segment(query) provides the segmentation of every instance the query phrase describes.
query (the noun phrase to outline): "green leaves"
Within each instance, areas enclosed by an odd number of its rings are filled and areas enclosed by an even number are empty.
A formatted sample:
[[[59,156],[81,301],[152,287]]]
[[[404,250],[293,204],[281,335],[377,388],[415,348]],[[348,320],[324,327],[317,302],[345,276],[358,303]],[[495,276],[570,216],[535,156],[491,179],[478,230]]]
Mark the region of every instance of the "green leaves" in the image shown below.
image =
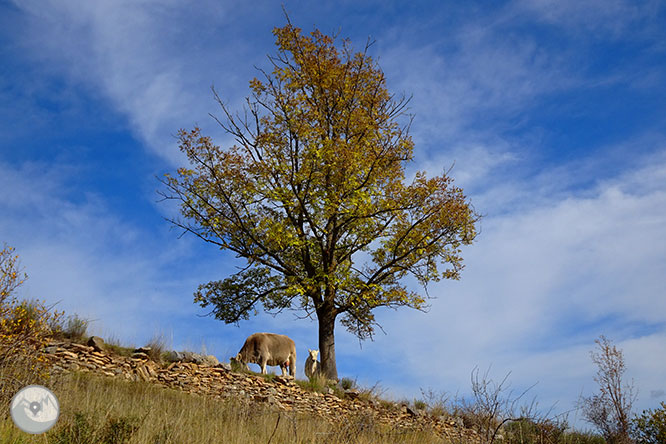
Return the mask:
[[[251,314],[256,314],[256,304],[262,304],[267,310],[282,309],[291,306],[291,299],[280,291],[286,288],[279,277],[271,275],[270,270],[266,268],[250,268],[221,281],[213,281],[199,286],[194,295],[194,301],[204,307],[213,306],[212,313],[216,318],[228,323],[237,323],[241,320],[247,320]]]

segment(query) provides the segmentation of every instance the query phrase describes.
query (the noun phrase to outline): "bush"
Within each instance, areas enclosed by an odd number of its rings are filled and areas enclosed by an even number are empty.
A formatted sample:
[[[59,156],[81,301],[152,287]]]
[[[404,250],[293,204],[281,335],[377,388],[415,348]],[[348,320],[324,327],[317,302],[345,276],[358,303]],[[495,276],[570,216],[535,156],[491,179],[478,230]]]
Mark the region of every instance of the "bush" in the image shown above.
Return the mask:
[[[167,352],[168,348],[166,339],[162,333],[158,335],[154,335],[151,340],[145,345],[150,348],[150,352],[148,354],[151,360],[158,363],[162,362],[162,358],[163,354]]]
[[[343,390],[348,390],[352,389],[356,387],[356,381],[350,378],[344,378],[340,379],[340,385]]]
[[[413,402],[413,407],[417,410],[425,410],[428,406],[426,402],[422,400],[416,399]]]
[[[329,387],[328,382],[326,378],[320,375],[316,375],[312,378],[307,380],[297,380],[295,381],[302,389],[314,392],[322,393],[326,392]]]
[[[631,426],[631,437],[639,444],[661,444],[666,443],[666,402],[661,402],[661,408],[654,410],[645,410],[641,416],[633,419]]]
[[[77,341],[83,340],[87,333],[87,329],[89,324],[88,320],[81,318],[76,314],[70,315],[67,319],[66,324],[63,330],[64,337]]]
[[[50,326],[56,323],[59,314],[51,311],[41,301],[20,301],[12,294],[26,279],[27,275],[20,273],[18,267],[18,256],[13,255],[14,249],[6,246],[0,252],[0,408],[4,413],[14,394],[22,387],[32,384],[45,384],[48,379],[48,368],[46,358],[40,351],[46,346],[51,330]]]

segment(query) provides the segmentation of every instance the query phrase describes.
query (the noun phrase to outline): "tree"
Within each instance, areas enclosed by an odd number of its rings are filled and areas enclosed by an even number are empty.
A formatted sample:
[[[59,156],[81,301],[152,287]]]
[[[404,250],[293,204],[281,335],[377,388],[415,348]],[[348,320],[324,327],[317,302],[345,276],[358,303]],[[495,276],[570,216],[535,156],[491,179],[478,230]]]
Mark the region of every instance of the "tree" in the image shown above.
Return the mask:
[[[407,184],[403,165],[413,158],[413,141],[409,135],[410,119],[399,125],[409,100],[388,93],[383,72],[368,54],[370,41],[361,52],[354,52],[348,40],[336,49],[333,38],[315,30],[308,36],[289,23],[274,30],[278,55],[269,57],[273,71],[259,70],[263,79],[250,80],[251,93],[243,113],[233,113],[212,89],[224,116],[215,119],[236,143],[224,151],[198,129],[179,131],[180,148],[187,156],[191,165],[163,178],[163,198],[178,200],[184,219],[170,219],[173,224],[245,260],[245,268],[228,278],[200,285],[194,298],[202,307],[211,307],[213,316],[230,324],[248,318],[260,304],[271,313],[292,307],[318,320],[322,370],[328,378],[337,379],[334,332],[337,319],[360,339],[371,338],[377,325],[373,312],[378,307],[426,309],[426,299],[401,281],[410,274],[423,286],[443,278],[458,279],[462,268],[461,246],[473,242],[478,217],[463,193],[446,174],[428,179],[421,171]]]
[[[590,352],[591,358],[598,368],[597,373],[594,379],[599,385],[599,392],[589,397],[582,397],[580,402],[584,419],[595,426],[609,444],[621,444],[633,442],[629,439],[631,409],[636,397],[633,381],[627,384],[622,381],[626,369],[622,350],[618,349],[609,339],[602,335],[595,341],[598,350]]]

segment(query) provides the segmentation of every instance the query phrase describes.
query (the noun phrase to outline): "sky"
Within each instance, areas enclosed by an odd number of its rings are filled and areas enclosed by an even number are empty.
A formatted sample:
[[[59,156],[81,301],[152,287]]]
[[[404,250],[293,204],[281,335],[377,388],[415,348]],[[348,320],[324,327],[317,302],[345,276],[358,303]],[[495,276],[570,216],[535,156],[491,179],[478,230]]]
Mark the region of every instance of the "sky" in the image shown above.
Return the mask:
[[[378,384],[389,399],[418,399],[423,389],[460,397],[470,393],[470,373],[477,367],[499,382],[506,374],[515,393],[533,385],[529,397],[580,424],[575,399],[595,392],[595,367],[588,355],[603,334],[624,351],[628,379],[639,389],[635,411],[656,407],[666,399],[666,3],[661,1],[605,0],[518,0],[506,2],[262,1],[258,2],[145,0],[109,1],[27,0],[0,2],[0,241],[15,247],[29,278],[20,291],[22,297],[40,299],[91,321],[89,333],[139,346],[161,334],[173,349],[205,350],[223,360],[236,353],[248,335],[259,330],[288,334],[295,340],[300,363],[317,344],[317,324],[288,311],[275,317],[261,314],[235,327],[205,316],[206,311],[192,302],[197,285],[232,275],[242,261],[170,226],[165,218],[176,215],[178,208],[159,200],[159,177],[187,164],[174,134],[197,125],[224,148],[232,142],[210,115],[222,115],[210,89],[212,85],[231,109],[240,110],[258,68],[271,69],[267,56],[275,53],[273,28],[286,24],[282,3],[294,25],[350,39],[357,49],[372,39],[371,54],[384,72],[390,92],[412,96],[414,161],[404,167],[409,174],[422,169],[432,176],[447,170],[483,217],[476,242],[463,251],[465,267],[461,280],[432,284],[429,312],[380,309],[375,313],[384,331],[362,344],[339,325],[335,331],[338,373],[368,387]]]

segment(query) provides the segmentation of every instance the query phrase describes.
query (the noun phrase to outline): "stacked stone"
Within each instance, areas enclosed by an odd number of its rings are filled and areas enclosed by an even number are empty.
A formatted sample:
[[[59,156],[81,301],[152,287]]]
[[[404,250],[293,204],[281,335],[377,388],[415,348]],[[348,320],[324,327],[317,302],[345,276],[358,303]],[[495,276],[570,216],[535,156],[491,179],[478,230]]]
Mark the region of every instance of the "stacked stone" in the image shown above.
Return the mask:
[[[164,366],[151,360],[149,348],[143,347],[135,350],[130,357],[119,356],[106,349],[100,338],[93,337],[86,345],[63,341],[50,343],[44,350],[45,354],[52,362],[53,372],[81,371],[133,381],[143,381],[196,394],[222,399],[230,398],[264,404],[284,411],[315,415],[334,422],[350,416],[369,415],[379,422],[400,429],[432,429],[442,436],[466,438],[472,440],[478,439],[472,430],[466,429],[458,422],[449,418],[437,417],[399,405],[364,400],[356,390],[347,390],[343,399],[330,392],[325,394],[303,390],[289,378],[275,376],[269,381],[260,376],[232,372],[230,365],[201,355],[180,353],[175,355],[193,362],[176,361]]]

